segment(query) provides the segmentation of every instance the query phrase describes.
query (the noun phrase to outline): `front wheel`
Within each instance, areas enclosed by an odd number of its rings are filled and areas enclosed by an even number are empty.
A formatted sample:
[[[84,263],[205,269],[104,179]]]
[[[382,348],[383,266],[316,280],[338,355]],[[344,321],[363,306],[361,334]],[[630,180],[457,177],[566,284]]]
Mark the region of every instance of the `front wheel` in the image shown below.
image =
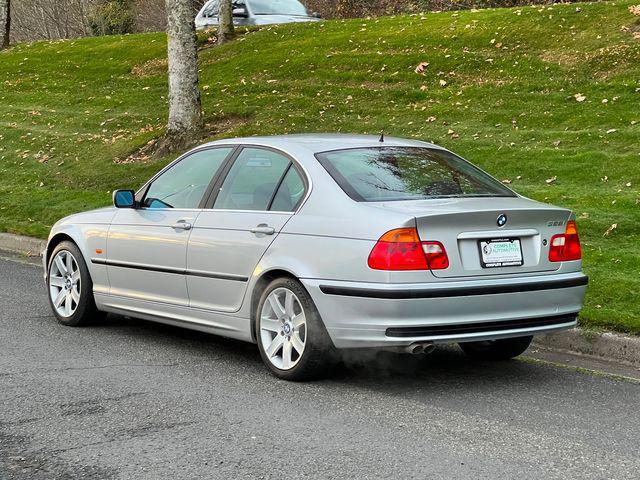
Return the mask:
[[[93,296],[93,284],[87,266],[79,249],[74,243],[65,240],[55,247],[51,255],[48,265],[47,285],[48,289],[50,306],[59,323],[68,326],[81,326],[87,324],[90,320],[105,315],[97,310]]]
[[[333,362],[335,355],[334,348],[317,310],[309,294],[298,281],[290,278],[280,278],[271,282],[263,292],[258,305],[256,323],[256,336],[260,353],[263,361],[270,371],[279,378],[295,381],[309,380],[322,374]]]
[[[480,360],[508,360],[516,357],[525,352],[533,340],[533,336],[527,336],[487,341],[471,342],[459,343],[460,347],[468,357]]]

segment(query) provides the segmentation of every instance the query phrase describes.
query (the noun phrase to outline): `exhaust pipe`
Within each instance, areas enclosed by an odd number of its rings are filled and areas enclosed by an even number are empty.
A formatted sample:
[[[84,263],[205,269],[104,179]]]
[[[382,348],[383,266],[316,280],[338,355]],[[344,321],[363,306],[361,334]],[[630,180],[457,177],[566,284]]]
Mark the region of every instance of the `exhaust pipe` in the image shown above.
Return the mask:
[[[422,353],[424,348],[423,345],[419,344],[412,344],[404,348],[405,352],[416,355]]]
[[[412,354],[427,354],[431,353],[435,349],[435,345],[431,342],[423,342],[421,343],[414,343],[408,346],[404,347],[404,352]]]

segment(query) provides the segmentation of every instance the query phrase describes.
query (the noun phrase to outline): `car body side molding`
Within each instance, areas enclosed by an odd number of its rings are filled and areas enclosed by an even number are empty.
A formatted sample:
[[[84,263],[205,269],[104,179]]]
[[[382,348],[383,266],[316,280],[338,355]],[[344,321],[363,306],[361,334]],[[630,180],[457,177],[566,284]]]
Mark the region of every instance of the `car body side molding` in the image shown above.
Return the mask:
[[[164,273],[220,279],[233,281],[246,282],[248,281],[248,277],[244,276],[201,271],[197,270],[170,268],[166,267],[157,267],[149,265],[107,260],[103,259],[92,258],[90,263],[108,266],[158,272]]]
[[[369,298],[392,299],[412,299],[458,297],[527,292],[584,286],[588,285],[588,276],[582,276],[577,278],[526,283],[464,287],[417,289],[381,289],[320,285],[320,289],[323,293],[331,295]]]

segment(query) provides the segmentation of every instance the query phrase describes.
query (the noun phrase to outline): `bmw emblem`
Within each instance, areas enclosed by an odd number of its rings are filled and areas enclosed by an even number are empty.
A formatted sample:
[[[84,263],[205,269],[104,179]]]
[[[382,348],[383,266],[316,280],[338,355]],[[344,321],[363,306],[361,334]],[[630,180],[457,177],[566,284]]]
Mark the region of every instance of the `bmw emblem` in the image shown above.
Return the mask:
[[[500,214],[497,218],[497,224],[499,227],[503,227],[507,222],[507,216],[504,214]]]

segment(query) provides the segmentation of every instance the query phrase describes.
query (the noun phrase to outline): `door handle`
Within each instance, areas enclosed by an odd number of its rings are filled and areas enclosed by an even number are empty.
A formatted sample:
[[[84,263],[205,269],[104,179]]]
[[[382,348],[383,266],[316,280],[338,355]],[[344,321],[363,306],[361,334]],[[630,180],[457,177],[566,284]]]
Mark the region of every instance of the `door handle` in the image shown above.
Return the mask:
[[[259,225],[250,229],[250,232],[256,234],[273,235],[275,232],[275,228],[271,227],[266,224],[259,224]]]
[[[173,229],[188,230],[189,230],[192,228],[192,224],[184,221],[179,221],[173,225],[172,226]]]

